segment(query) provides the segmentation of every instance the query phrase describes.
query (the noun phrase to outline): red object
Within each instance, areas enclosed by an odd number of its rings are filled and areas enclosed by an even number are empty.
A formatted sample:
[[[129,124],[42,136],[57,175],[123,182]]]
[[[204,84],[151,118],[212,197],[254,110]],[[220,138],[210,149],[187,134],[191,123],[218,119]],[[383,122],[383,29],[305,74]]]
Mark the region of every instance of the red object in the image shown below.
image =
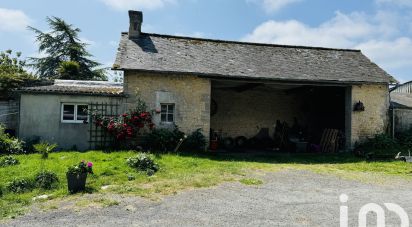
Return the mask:
[[[217,150],[218,146],[218,140],[211,140],[210,143],[210,149],[213,150]]]

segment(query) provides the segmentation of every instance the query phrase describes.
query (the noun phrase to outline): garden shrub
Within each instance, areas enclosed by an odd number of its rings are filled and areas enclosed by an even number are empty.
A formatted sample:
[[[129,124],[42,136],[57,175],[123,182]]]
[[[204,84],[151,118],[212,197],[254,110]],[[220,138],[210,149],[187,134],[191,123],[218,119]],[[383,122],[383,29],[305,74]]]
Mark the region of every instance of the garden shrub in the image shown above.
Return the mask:
[[[179,130],[177,126],[175,126],[173,130],[164,128],[154,129],[149,133],[146,135],[144,140],[145,142],[145,147],[150,150],[155,151],[173,151],[176,147],[181,139],[184,137],[184,133]]]
[[[145,172],[149,175],[152,175],[159,170],[159,168],[158,164],[156,164],[153,157],[152,156],[145,153],[139,153],[137,156],[133,157],[129,157],[127,160],[127,165],[139,171]]]
[[[175,150],[175,149],[181,140],[184,139],[182,144],[180,150],[187,151],[195,151],[204,150],[206,145],[206,137],[202,134],[202,130],[198,129],[188,136],[186,137],[184,133],[180,131],[178,127],[174,126],[173,130],[165,128],[155,129],[150,132],[150,133],[146,135],[144,140],[146,149],[154,151],[163,151],[161,152],[171,151]]]
[[[6,133],[5,134],[5,129],[4,125],[0,124],[0,154],[18,154],[25,153],[23,148],[24,144],[24,142],[18,139],[13,137]]]
[[[48,190],[53,188],[58,182],[59,181],[56,173],[49,171],[40,171],[35,177],[35,186],[39,188]]]
[[[41,154],[42,159],[47,159],[49,154],[50,153],[54,151],[57,147],[59,145],[55,144],[50,144],[46,142],[43,142],[33,145],[33,147],[36,152]]]
[[[369,139],[363,143],[358,145],[356,149],[361,150],[362,154],[374,153],[377,154],[394,154],[398,153],[401,146],[396,139],[393,139],[390,135],[384,134],[378,134],[374,137]]]
[[[206,143],[206,139],[204,135],[202,133],[202,129],[199,128],[191,134],[186,138],[182,145],[182,150],[187,151],[202,151],[205,149]]]
[[[96,126],[101,128],[107,133],[113,137],[115,144],[113,144],[114,148],[119,148],[126,147],[135,146],[133,143],[139,139],[140,132],[153,129],[154,125],[152,121],[151,113],[147,111],[147,106],[144,101],[139,98],[137,100],[137,107],[134,109],[120,115],[112,117],[113,116],[104,116],[100,114],[96,113],[91,113],[93,121]],[[131,145],[130,142],[133,142]]]
[[[34,153],[36,152],[34,148],[34,145],[40,143],[41,141],[41,137],[38,136],[35,136],[25,139],[25,142],[23,148],[26,153]]]
[[[8,191],[16,193],[21,193],[25,192],[30,191],[34,188],[34,184],[32,180],[24,178],[20,179],[15,179],[8,183],[6,187]]]
[[[0,167],[12,166],[13,165],[18,165],[19,163],[18,159],[17,159],[12,156],[6,156],[0,159]]]
[[[400,146],[404,147],[408,149],[411,149],[412,147],[412,129],[409,129],[409,130],[399,133],[397,137],[398,143],[399,141]]]

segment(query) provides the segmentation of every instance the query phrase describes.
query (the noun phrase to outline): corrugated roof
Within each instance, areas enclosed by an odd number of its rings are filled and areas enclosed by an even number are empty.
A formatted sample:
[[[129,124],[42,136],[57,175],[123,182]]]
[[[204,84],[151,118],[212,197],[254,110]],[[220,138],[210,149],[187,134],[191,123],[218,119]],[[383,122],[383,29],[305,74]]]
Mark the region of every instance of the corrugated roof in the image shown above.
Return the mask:
[[[112,96],[123,96],[123,84],[119,83],[103,81],[93,81],[71,80],[55,80],[53,84],[46,85],[42,86],[24,87],[19,89],[18,92],[29,93],[48,93],[71,94],[93,95]]]
[[[412,94],[412,81],[408,81],[410,82],[406,82],[402,84],[398,84],[394,87],[390,89],[390,92],[408,93]]]
[[[258,79],[284,81],[309,81],[343,83],[388,83],[396,81],[387,73],[371,61],[358,50],[324,48],[265,44],[250,43],[203,39],[154,34],[142,33],[138,39],[130,40],[126,32],[122,34],[116,59],[113,69],[147,71],[182,74],[192,74],[200,76],[220,78],[247,79]]]

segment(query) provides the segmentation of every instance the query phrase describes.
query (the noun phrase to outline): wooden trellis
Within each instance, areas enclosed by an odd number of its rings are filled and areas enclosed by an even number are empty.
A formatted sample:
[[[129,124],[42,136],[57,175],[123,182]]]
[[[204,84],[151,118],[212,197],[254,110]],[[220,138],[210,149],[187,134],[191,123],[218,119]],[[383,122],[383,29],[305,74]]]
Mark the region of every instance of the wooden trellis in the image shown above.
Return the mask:
[[[105,150],[113,146],[114,142],[113,136],[110,135],[100,127],[95,124],[93,117],[90,117],[89,124],[90,125],[89,132],[90,133],[89,138],[90,138],[89,143],[89,149],[103,149]],[[118,116],[119,112],[119,103],[99,103],[89,103],[89,112],[93,114],[101,115],[104,117],[113,117]]]

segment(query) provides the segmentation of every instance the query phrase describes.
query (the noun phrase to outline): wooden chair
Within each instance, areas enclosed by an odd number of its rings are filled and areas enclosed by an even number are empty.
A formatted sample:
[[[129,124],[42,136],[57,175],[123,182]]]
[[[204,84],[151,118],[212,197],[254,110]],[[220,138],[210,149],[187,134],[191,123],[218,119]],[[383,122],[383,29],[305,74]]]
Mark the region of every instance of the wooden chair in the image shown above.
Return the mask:
[[[336,153],[339,147],[339,130],[335,129],[325,129],[323,132],[320,142],[320,146],[322,154],[323,153]]]

